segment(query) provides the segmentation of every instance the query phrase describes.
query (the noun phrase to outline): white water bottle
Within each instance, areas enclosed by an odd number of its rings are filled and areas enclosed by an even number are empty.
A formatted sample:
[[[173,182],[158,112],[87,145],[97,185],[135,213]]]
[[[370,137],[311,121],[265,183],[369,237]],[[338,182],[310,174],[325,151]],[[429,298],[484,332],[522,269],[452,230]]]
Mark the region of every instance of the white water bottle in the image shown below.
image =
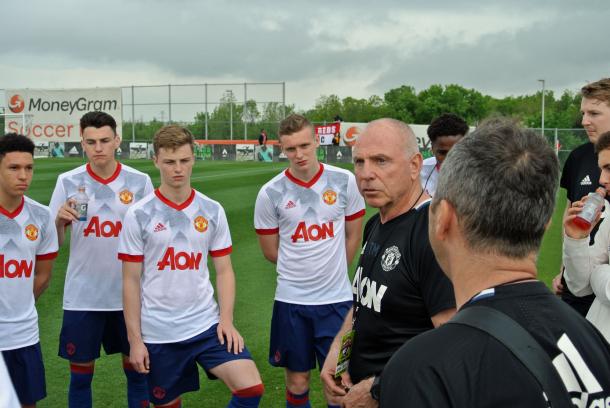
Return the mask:
[[[78,193],[74,196],[75,204],[75,208],[78,214],[76,218],[80,221],[87,221],[87,213],[89,197],[86,193],[86,189],[84,185],[80,185],[78,189]]]

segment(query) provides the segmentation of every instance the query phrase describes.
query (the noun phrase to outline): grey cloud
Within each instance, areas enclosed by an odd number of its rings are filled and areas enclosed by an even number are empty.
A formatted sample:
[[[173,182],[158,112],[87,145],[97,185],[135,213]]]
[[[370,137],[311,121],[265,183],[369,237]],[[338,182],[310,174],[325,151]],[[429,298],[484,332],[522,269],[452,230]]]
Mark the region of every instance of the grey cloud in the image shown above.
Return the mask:
[[[451,1],[416,1],[379,0],[374,3],[342,0],[330,3],[326,1],[290,2],[273,0],[251,1],[141,0],[75,1],[51,2],[35,1],[10,2],[3,6],[3,30],[10,35],[0,51],[0,59],[16,54],[37,56],[57,65],[64,61],[67,66],[94,67],[99,64],[120,66],[150,65],[179,78],[231,77],[251,81],[311,82],[320,79],[347,83],[356,75],[368,77],[369,89],[354,89],[354,97],[367,92],[381,94],[389,89],[407,83],[421,89],[433,83],[456,83],[476,88],[486,93],[516,93],[536,89],[536,79],[544,76],[549,84],[572,84],[580,80],[597,80],[610,66],[604,42],[610,32],[605,18],[610,10],[610,3],[602,0],[575,2],[571,0],[511,1],[484,2],[479,0]],[[459,45],[434,33],[420,33],[421,43],[418,51],[406,52],[404,45],[390,35],[383,44],[356,50],[346,49],[353,30],[379,25],[401,12],[435,12],[447,16],[479,13],[483,11],[501,16],[534,15],[548,16],[538,24],[513,33],[504,32],[487,35],[470,45]],[[319,22],[341,24],[345,32],[328,30],[313,34],[312,29]],[[332,89],[321,90],[319,94],[334,93]]]
[[[472,46],[450,47],[442,45],[402,58],[395,58],[392,68],[388,69],[369,89],[373,92],[379,92],[406,83],[414,85],[420,89],[435,83],[455,83],[475,88],[488,93],[505,94],[517,94],[539,89],[537,79],[544,78],[548,85],[562,91],[567,86],[610,75],[610,55],[606,50],[605,40],[610,34],[610,29],[606,23],[607,15],[597,10],[566,15],[556,20],[535,26],[515,34],[503,33],[488,36]]]

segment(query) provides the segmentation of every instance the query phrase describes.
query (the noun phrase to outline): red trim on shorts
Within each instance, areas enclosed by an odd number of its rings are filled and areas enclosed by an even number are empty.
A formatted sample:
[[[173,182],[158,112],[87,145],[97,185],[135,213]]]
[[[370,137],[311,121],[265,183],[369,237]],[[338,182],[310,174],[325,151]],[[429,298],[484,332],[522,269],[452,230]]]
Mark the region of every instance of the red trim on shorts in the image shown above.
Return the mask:
[[[322,163],[319,163],[319,169],[312,179],[307,182],[305,182],[295,177],[290,173],[289,169],[286,169],[285,174],[287,178],[296,184],[304,187],[309,188],[315,184],[319,179],[323,173],[324,167]]]
[[[22,197],[20,205],[14,210],[15,211],[10,212],[2,207],[1,205],[0,207],[0,214],[2,214],[9,218],[13,219],[20,214],[24,206],[24,197]]]
[[[163,195],[157,187],[154,192],[155,194],[162,202],[170,207],[180,211],[184,209],[189,206],[192,202],[195,196],[195,190],[191,188],[191,193],[187,200],[180,204],[175,203],[170,200]]]
[[[155,408],[181,408],[181,398],[177,398],[174,402],[168,404],[160,405],[155,404]]]
[[[121,170],[122,166],[120,162],[117,162],[117,164],[116,168],[114,172],[109,178],[105,179],[101,177],[94,173],[93,169],[91,167],[90,163],[87,163],[86,168],[87,171],[90,176],[96,181],[103,184],[108,184],[115,180],[119,175]]]
[[[132,255],[123,253],[119,253],[118,255],[118,259],[122,261],[131,262],[143,262],[144,260],[144,256],[142,255]]]
[[[220,257],[228,255],[232,253],[232,246],[228,246],[230,247],[218,250],[210,250],[209,252],[210,256],[215,257]]]
[[[363,209],[351,215],[346,216],[345,219],[346,221],[350,221],[363,217],[365,214],[365,209]]]
[[[132,364],[128,361],[124,360],[122,360],[122,365],[124,370],[132,371],[136,371]]]
[[[44,254],[36,255],[36,260],[50,260],[54,259],[58,256],[58,252],[57,251],[55,252]]]
[[[74,364],[75,363],[70,363],[70,370],[72,373],[79,374],[93,374],[94,372],[94,365],[86,366]]]
[[[302,405],[306,405],[309,400],[309,394],[307,393],[304,397],[298,398],[295,397],[295,394],[291,393],[287,388],[286,391],[286,399],[290,404],[299,406]]]
[[[264,229],[255,229],[256,233],[259,235],[271,235],[278,234],[279,232],[279,226],[278,228]]]
[[[240,398],[250,398],[255,397],[262,396],[264,392],[264,387],[263,383],[262,383],[246,388],[245,388],[232,392],[232,395],[237,397]]]

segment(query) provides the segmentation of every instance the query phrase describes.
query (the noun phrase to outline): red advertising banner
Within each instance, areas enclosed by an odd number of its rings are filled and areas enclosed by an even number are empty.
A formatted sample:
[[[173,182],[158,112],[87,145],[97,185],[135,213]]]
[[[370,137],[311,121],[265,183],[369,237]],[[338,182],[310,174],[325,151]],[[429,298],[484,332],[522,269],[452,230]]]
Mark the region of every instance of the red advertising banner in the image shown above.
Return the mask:
[[[340,122],[330,123],[331,124],[321,125],[315,126],[315,133],[320,141],[320,145],[339,145],[340,141],[340,136],[341,124]]]

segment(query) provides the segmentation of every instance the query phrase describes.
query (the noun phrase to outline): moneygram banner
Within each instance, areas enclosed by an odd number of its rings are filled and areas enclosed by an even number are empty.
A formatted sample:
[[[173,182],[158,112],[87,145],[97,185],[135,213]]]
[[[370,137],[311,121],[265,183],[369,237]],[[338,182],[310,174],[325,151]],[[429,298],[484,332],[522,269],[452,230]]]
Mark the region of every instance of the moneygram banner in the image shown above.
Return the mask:
[[[93,88],[91,89],[77,89],[55,90],[26,89],[6,90],[6,105],[11,116],[6,117],[5,124],[5,132],[14,132],[24,134],[37,141],[54,142],[76,142],[80,141],[79,120],[84,114],[90,111],[103,111],[113,116],[117,123],[117,130],[119,134],[122,127],[122,105],[120,88]],[[23,119],[21,115],[25,116],[25,126]]]

